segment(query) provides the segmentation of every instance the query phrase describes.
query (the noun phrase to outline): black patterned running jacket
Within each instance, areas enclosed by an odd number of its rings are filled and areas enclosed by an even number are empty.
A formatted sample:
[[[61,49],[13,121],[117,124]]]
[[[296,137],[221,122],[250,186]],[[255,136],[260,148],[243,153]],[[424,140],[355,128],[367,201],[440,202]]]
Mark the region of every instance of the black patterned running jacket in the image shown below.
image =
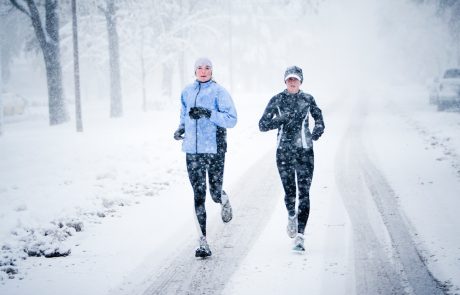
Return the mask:
[[[302,91],[295,94],[290,94],[286,89],[284,91],[274,96],[269,102],[259,122],[259,129],[264,132],[269,130],[278,129],[278,148],[302,147],[310,150],[313,146],[312,139],[317,140],[322,134],[325,127],[321,109],[317,106],[313,96]],[[309,128],[309,113],[313,117],[315,124],[311,132]]]

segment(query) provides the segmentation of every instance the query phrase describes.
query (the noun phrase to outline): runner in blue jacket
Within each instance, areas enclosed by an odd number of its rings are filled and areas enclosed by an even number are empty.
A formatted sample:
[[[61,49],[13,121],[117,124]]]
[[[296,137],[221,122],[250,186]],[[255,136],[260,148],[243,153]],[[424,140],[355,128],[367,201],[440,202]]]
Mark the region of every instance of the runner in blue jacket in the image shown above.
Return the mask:
[[[206,174],[207,172],[211,196],[214,202],[221,204],[221,215],[223,222],[228,223],[232,218],[232,208],[227,194],[222,189],[225,158],[225,153],[227,148],[226,137],[226,128],[231,128],[235,126],[237,121],[237,114],[231,97],[226,90],[212,79],[212,62],[206,58],[199,58],[195,63],[195,71],[196,81],[183,89],[181,96],[181,107],[179,128],[174,133],[175,140],[183,140],[182,149],[186,154],[186,161],[188,174],[194,193],[195,210],[201,233],[198,247],[195,253],[195,257],[206,257],[212,254],[206,239],[206,212],[205,208],[206,186]]]

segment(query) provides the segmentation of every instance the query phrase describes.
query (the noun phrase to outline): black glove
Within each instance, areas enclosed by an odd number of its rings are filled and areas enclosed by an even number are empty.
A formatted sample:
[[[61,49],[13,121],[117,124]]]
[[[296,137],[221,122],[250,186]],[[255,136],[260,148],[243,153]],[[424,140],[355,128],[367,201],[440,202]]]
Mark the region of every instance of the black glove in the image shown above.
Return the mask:
[[[277,116],[272,119],[273,123],[279,126],[286,124],[289,120],[287,115],[281,115]]]
[[[293,130],[297,128],[300,128],[301,125],[300,125],[302,113],[300,112],[290,112],[282,115],[282,116],[284,120],[283,126],[284,124],[284,129],[289,130]]]
[[[184,139],[184,138],[183,134],[185,133],[185,129],[183,128],[178,128],[174,133],[174,139],[176,140],[180,140]]]
[[[312,140],[314,140],[314,141],[318,140],[323,133],[324,131],[324,127],[320,126],[316,126],[313,128],[312,135]]]
[[[189,116],[193,119],[199,119],[202,117],[210,118],[211,114],[211,110],[201,107],[192,107],[189,112]]]

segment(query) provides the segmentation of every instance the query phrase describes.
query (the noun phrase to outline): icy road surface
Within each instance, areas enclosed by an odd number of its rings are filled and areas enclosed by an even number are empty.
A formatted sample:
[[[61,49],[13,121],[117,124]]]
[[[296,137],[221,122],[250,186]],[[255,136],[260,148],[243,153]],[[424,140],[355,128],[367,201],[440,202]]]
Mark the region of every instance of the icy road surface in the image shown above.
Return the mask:
[[[427,265],[434,262],[434,270],[439,269],[433,256],[425,257],[429,250],[416,238],[419,230],[401,207],[398,192],[380,169],[370,158],[364,143],[372,139],[363,130],[368,116],[374,111],[379,112],[381,105],[371,106],[364,98],[360,101],[334,104],[325,109],[326,135],[316,144],[314,184],[311,191],[312,209],[306,235],[306,254],[300,255],[289,250],[291,245],[284,231],[286,219],[281,188],[276,169],[273,149],[264,155],[230,187],[235,214],[234,218],[228,226],[221,223],[217,214],[209,224],[210,232],[208,237],[213,253],[212,257],[202,260],[193,257],[193,250],[196,246],[195,240],[183,245],[176,255],[167,260],[137,287],[139,294],[278,294],[302,294],[306,292],[313,294],[447,294],[451,281],[438,278]],[[458,262],[451,275],[458,278]],[[455,176],[455,171],[444,171]],[[402,140],[393,144],[405,144]],[[388,160],[399,161],[398,157]],[[452,293],[456,286],[450,286]],[[404,172],[402,168],[397,175]],[[273,131],[273,142],[276,135]]]

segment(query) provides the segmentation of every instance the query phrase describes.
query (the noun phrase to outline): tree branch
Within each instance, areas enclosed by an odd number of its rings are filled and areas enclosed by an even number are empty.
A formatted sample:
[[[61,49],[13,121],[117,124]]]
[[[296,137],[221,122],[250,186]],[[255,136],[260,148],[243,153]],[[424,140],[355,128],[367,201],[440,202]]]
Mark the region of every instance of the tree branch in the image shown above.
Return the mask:
[[[105,15],[107,15],[107,11],[103,6],[99,5],[97,5],[97,7],[99,10],[101,12]]]
[[[25,7],[20,4],[15,0],[10,0],[10,3],[19,10],[24,13],[30,17],[31,17],[31,15],[29,11],[27,11]]]
[[[46,49],[48,43],[41,19],[39,11],[34,0],[27,0],[28,7],[29,9],[30,17],[32,21],[32,25],[34,29],[37,39],[41,47],[46,60],[47,53],[48,53]]]

